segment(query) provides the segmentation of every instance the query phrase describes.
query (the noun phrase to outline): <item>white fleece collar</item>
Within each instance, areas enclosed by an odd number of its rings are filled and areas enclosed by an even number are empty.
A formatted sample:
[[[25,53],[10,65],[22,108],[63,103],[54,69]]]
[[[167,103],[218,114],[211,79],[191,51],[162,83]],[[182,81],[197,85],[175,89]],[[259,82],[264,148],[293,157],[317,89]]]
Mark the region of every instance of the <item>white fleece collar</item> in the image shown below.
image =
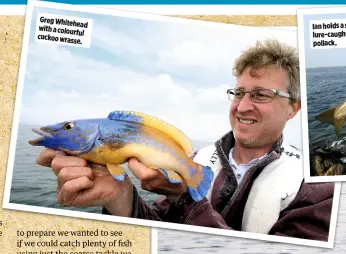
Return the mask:
[[[299,151],[288,145],[282,144],[282,155],[277,159],[266,166],[254,182],[250,191],[243,215],[242,226],[242,231],[261,233],[267,234],[278,219],[281,211],[287,207],[295,198],[300,188],[303,178],[303,166],[302,155]],[[222,168],[215,146],[211,145],[204,148],[199,151],[194,158],[194,161],[200,164],[211,167],[214,172],[214,179],[211,186],[213,186],[215,179]],[[210,200],[211,194],[213,187],[211,187],[207,196]]]

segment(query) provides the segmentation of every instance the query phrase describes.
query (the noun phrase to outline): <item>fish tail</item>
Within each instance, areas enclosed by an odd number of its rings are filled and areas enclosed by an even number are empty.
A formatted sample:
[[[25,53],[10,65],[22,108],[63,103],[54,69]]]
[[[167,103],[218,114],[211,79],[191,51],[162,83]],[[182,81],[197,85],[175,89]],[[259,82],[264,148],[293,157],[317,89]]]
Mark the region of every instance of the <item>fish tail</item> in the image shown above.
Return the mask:
[[[192,178],[187,181],[188,189],[188,191],[193,200],[197,202],[202,200],[207,194],[211,186],[212,181],[214,177],[214,174],[210,167],[205,166],[197,164],[196,163],[196,168],[192,174]]]

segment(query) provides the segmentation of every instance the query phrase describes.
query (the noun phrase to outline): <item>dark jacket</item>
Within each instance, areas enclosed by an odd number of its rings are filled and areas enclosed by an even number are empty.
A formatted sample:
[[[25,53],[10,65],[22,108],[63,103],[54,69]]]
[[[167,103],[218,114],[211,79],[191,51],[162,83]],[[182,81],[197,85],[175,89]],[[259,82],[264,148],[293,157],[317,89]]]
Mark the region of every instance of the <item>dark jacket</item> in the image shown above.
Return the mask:
[[[138,194],[136,188],[134,191],[133,217],[136,218],[210,227],[237,230],[241,230],[242,219],[245,206],[250,190],[255,179],[266,165],[280,157],[282,150],[280,149],[282,142],[282,137],[273,147],[270,156],[256,164],[247,171],[243,179],[238,187],[237,181],[228,161],[228,157],[230,150],[234,145],[234,138],[231,131],[215,143],[216,148],[220,158],[222,169],[216,177],[210,202],[206,197],[202,201],[196,202],[193,201],[187,192],[181,195],[177,200],[172,203],[165,197],[159,197],[155,202],[152,207],[149,207]],[[281,211],[278,221],[273,226],[268,234],[324,241],[328,241],[329,230],[334,188],[334,184],[330,183],[320,183],[310,184],[302,182],[300,189],[296,197],[287,208]],[[103,213],[109,213],[105,209]]]

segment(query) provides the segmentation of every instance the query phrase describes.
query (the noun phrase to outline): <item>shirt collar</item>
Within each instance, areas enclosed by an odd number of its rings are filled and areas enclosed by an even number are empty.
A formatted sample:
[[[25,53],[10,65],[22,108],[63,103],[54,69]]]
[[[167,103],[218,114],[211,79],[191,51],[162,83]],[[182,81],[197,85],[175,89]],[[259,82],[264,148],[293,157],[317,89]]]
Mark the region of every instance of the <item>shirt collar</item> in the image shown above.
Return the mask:
[[[258,158],[256,158],[252,159],[249,163],[245,164],[240,164],[238,165],[236,161],[234,160],[233,155],[234,147],[232,147],[230,151],[229,158],[229,160],[230,164],[236,167],[240,166],[239,165],[250,166],[254,165],[254,164],[268,156],[268,153],[267,153],[264,155]]]

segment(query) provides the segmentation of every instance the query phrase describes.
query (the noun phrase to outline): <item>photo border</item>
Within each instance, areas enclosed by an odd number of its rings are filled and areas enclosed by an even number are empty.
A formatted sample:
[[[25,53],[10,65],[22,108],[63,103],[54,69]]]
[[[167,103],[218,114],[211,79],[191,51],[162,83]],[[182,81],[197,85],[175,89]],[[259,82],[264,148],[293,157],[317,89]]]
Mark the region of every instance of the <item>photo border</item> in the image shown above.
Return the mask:
[[[333,248],[334,243],[338,210],[341,188],[341,183],[335,183],[334,196],[329,231],[328,242],[289,237],[279,236],[233,230],[229,230],[198,226],[186,225],[182,224],[131,218],[117,216],[67,210],[63,210],[58,208],[49,208],[15,204],[9,203],[9,199],[11,186],[15,151],[18,132],[19,120],[21,106],[22,92],[24,84],[25,68],[26,64],[32,18],[33,7],[43,7],[66,10],[102,14],[115,16],[118,15],[125,17],[139,18],[151,20],[170,21],[185,23],[203,24],[203,26],[230,26],[230,24],[192,20],[181,18],[161,16],[150,14],[136,14],[129,11],[121,11],[114,9],[107,9],[85,6],[28,0],[26,11],[22,49],[22,54],[19,69],[18,80],[11,135],[8,162],[6,173],[5,186],[3,202],[3,208],[38,213],[50,214],[63,216],[114,222],[136,225],[147,226],[154,228],[158,228],[179,230],[217,235],[231,236],[241,238],[254,239],[282,243],[288,243],[293,244],[327,248]],[[157,232],[152,235],[152,241],[156,240],[153,249],[157,248]]]
[[[308,117],[307,92],[306,72],[305,49],[305,30],[304,17],[307,15],[311,15],[320,14],[324,15],[333,14],[340,14],[345,13],[345,20],[346,18],[346,7],[322,7],[320,8],[307,8],[297,9],[298,39],[300,70],[301,95],[302,111],[302,123],[307,123],[302,125],[302,131],[303,151],[305,151],[305,155],[303,155],[304,170],[304,174],[305,182],[310,183],[335,182],[339,182],[346,181],[346,175],[326,176],[310,176],[310,165],[309,144],[309,138]]]

